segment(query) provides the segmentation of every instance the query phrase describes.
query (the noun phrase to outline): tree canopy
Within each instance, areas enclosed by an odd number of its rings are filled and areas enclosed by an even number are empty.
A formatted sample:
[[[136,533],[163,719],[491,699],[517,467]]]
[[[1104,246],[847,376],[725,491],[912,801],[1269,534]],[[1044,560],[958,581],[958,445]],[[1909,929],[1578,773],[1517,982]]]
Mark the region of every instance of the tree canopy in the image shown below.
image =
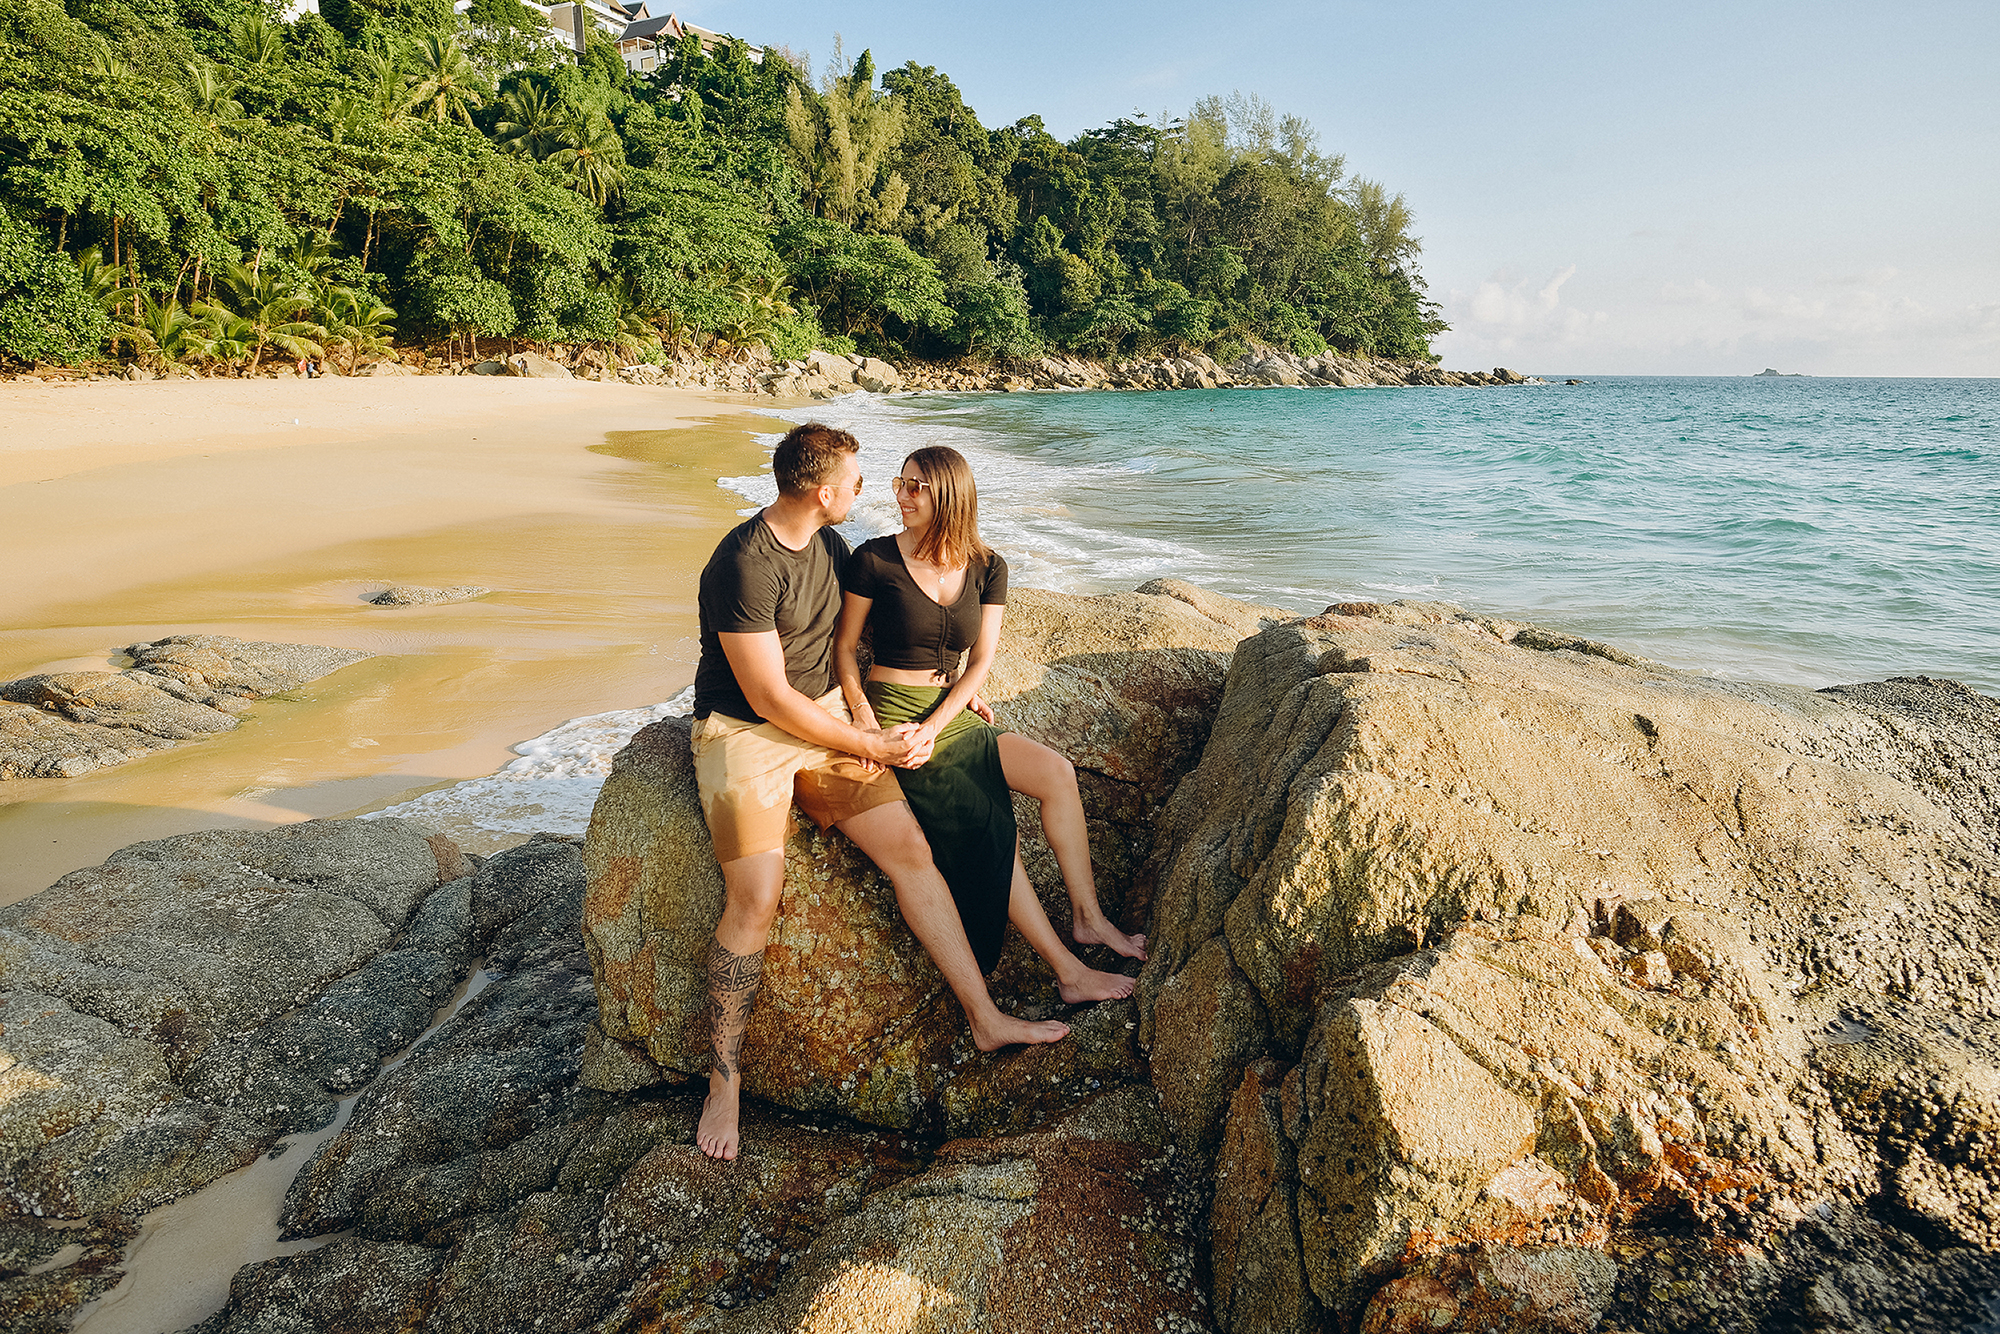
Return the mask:
[[[375,356],[390,342],[491,338],[614,344],[636,358],[687,345],[716,351],[760,341],[782,356],[819,346],[921,355],[1131,354],[1174,348],[1229,354],[1248,341],[1419,358],[1443,326],[1425,292],[1408,202],[1320,151],[1312,127],[1249,95],[1205,99],[1179,118],[1133,116],[1061,141],[1037,117],[986,128],[945,73],[913,62],[878,75],[870,55],[835,57],[817,79],[789,52],[685,41],[642,78],[599,33],[576,56],[520,0],[476,0],[462,15],[446,0],[332,0],[289,22],[260,0],[0,0],[0,352],[25,361],[72,362],[110,354],[251,369],[280,355]]]

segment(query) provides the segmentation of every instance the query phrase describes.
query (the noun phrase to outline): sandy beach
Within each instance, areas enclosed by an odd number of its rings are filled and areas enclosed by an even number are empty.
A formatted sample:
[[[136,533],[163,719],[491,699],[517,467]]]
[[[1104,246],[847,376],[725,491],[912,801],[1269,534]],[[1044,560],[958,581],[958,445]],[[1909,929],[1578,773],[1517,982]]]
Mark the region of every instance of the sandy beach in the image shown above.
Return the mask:
[[[0,680],[53,670],[107,670],[121,646],[184,631],[353,647],[379,656],[252,709],[237,731],[81,777],[0,782],[0,903],[17,900],[131,842],[220,825],[255,827],[369,810],[502,766],[514,745],[572,717],[659,703],[690,681],[695,654],[694,574],[742,502],[714,481],[757,470],[764,456],[750,434],[772,428],[744,399],[587,381],[424,377],[417,378],[0,385]],[[476,602],[389,609],[362,600],[388,584],[489,587]]]

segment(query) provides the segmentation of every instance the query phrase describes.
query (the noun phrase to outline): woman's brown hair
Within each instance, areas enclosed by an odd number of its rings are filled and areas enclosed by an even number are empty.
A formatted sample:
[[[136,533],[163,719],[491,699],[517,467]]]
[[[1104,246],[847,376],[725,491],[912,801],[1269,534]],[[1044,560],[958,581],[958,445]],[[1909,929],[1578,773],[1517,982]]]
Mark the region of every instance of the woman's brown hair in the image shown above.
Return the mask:
[[[913,451],[905,460],[905,466],[914,465],[922,479],[929,484],[934,510],[933,522],[918,539],[913,554],[921,560],[954,569],[991,556],[978,531],[976,486],[970,466],[959,452],[947,446],[930,446]]]

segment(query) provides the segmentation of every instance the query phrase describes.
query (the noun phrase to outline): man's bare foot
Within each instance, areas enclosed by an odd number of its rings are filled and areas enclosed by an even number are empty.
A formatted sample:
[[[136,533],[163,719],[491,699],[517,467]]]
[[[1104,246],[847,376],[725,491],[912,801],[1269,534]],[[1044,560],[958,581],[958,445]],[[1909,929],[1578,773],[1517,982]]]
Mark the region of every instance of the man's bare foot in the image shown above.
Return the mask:
[[[696,1145],[710,1158],[726,1161],[737,1159],[740,1142],[740,1082],[723,1081],[712,1074],[710,1088],[696,1132]]]
[[[1076,976],[1067,980],[1059,979],[1058,991],[1065,1003],[1073,1004],[1122,999],[1134,994],[1135,979],[1121,975],[1081,967]]]
[[[1093,921],[1074,919],[1072,937],[1078,945],[1104,945],[1120,956],[1144,961],[1148,958],[1145,949],[1147,938],[1144,934],[1126,934],[1118,931],[1108,918],[1100,917]]]
[[[1025,1021],[1002,1014],[986,1029],[973,1025],[974,1044],[982,1051],[991,1052],[1008,1045],[1019,1044],[1043,1044],[1056,1042],[1067,1036],[1070,1032],[1068,1025],[1057,1021]]]

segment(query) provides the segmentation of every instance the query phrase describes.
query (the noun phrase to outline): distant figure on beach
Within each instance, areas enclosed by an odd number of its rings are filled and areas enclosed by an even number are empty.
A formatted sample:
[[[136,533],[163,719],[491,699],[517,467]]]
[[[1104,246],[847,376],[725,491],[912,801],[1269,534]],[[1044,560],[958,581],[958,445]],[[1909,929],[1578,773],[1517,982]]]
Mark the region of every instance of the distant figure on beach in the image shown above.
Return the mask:
[[[840,576],[850,550],[832,526],[845,520],[863,484],[852,434],[811,422],[789,431],[773,455],[779,498],[725,536],[703,572],[699,587],[700,658],[696,676],[692,747],[700,801],[723,877],[727,899],[708,960],[714,1067],[695,1141],[706,1155],[734,1159],[740,1144],[741,1046],[761,978],[764,953],[783,889],[785,844],[793,800],[821,827],[837,826],[882,869],[894,886],[902,915],[962,1004],[979,1049],[1058,1041],[1070,1031],[1062,1022],[1026,1022],[999,1012],[987,990],[948,887],[888,765],[922,764],[933,745],[916,724],[866,730],[853,724],[834,681],[830,650],[841,607]]]
[[[1070,1003],[1121,998],[1133,990],[1131,978],[1086,968],[1064,944],[1041,906],[1020,858],[1011,792],[1024,792],[1040,801],[1044,828],[1071,900],[1073,940],[1082,945],[1103,945],[1126,958],[1145,959],[1145,937],[1120,932],[1103,914],[1094,885],[1084,812],[1073,766],[1059,752],[999,727],[979,694],[994,659],[1007,599],[1008,565],[979,538],[975,481],[964,456],[946,446],[912,452],[891,482],[904,523],[902,533],[866,541],[847,562],[843,611],[833,653],[842,694],[856,723],[864,729],[914,727],[911,738],[930,758],[901,772],[898,782],[948,883],[980,970],[988,974],[996,966],[1009,920],[1056,972],[1060,993]],[[872,662],[865,685],[859,672],[858,647],[864,626],[872,627]]]

